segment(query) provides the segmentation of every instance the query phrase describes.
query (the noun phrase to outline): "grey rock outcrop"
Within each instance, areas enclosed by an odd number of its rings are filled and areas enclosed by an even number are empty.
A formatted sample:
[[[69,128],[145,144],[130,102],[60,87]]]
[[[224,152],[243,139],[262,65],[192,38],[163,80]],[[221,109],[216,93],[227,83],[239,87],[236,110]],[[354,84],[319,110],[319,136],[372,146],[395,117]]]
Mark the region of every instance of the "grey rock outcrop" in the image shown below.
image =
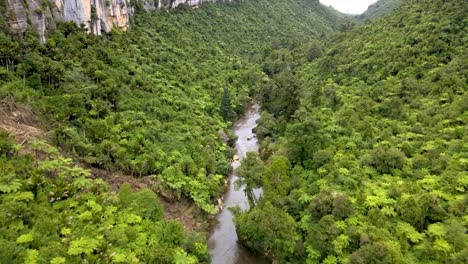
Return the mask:
[[[41,43],[45,43],[45,30],[51,25],[55,25],[51,22],[54,20],[46,18],[52,18],[51,10],[42,6],[40,0],[30,0],[26,1],[22,0],[8,0],[8,10],[9,24],[12,30],[16,32],[21,35],[25,33],[27,29],[29,24],[39,33]]]
[[[128,0],[7,0],[8,7],[7,16],[11,29],[20,35],[25,33],[29,25],[40,34],[41,43],[45,43],[45,33],[47,28],[54,27],[56,21],[72,21],[85,26],[91,33],[100,35],[104,32],[110,32],[112,28],[116,27],[124,31],[130,26],[129,19],[134,13],[134,8],[129,4]],[[145,10],[152,11],[163,8],[174,8],[182,4],[186,4],[193,7],[212,0],[139,0]]]

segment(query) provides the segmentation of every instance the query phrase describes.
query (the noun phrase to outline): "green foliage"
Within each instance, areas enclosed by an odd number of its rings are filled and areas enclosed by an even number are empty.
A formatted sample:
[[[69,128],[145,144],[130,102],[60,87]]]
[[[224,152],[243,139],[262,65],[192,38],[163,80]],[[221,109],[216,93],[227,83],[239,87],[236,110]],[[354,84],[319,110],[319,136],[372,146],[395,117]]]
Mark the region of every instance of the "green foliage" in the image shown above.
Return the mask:
[[[256,152],[247,152],[245,157],[241,160],[241,166],[235,171],[239,176],[239,178],[236,183],[235,183],[237,187],[244,186],[244,191],[248,199],[249,203],[251,207],[256,204],[256,200],[255,195],[253,191],[256,188],[260,188],[262,184],[262,180],[264,168],[263,162],[261,161]]]
[[[356,17],[363,20],[368,19],[376,19],[389,13],[403,4],[404,0],[380,0],[369,6],[369,8],[362,14]]]
[[[23,243],[28,243],[34,240],[33,235],[31,233],[25,234],[24,234],[17,238],[16,243],[22,244]]]
[[[237,215],[235,220],[237,232],[240,240],[253,250],[266,256],[277,259],[282,259],[289,255],[293,254],[295,249],[297,239],[297,235],[295,227],[295,222],[291,216],[267,202],[263,204],[255,207],[248,212],[244,212]]]
[[[153,191],[146,189],[142,189],[135,193],[133,192],[129,183],[125,183],[120,186],[118,194],[121,203],[124,208],[130,208],[138,215],[144,218],[149,219],[161,219],[163,216],[163,209],[158,200],[156,195]]]
[[[263,60],[263,49],[278,42],[285,46],[294,45],[293,38],[304,43],[329,33],[344,20],[316,2],[300,1],[261,0],[230,3],[207,4],[197,10],[177,9],[172,12],[162,11],[151,13],[139,12],[132,18],[135,23],[128,32],[111,31],[107,39],[85,33],[73,23],[58,23],[57,28],[47,33],[47,44],[40,46],[34,43],[33,31],[29,32],[24,47],[4,34],[0,34],[1,68],[8,81],[0,83],[0,96],[5,92],[32,104],[37,113],[42,113],[47,127],[53,128],[51,134],[55,144],[75,158],[92,166],[112,171],[118,171],[138,177],[153,175],[162,182],[161,189],[173,198],[190,197],[205,211],[214,213],[213,201],[222,185],[218,175],[226,175],[230,169],[229,162],[232,151],[220,141],[218,131],[228,128],[252,97],[266,85],[261,81],[267,77],[256,62]],[[282,96],[290,95],[296,98],[293,85],[288,85],[289,74],[275,82],[285,88],[277,93]],[[321,55],[320,45],[316,41],[304,50],[311,60]],[[44,164],[44,170],[53,175],[71,173],[61,171],[60,164]],[[281,101],[277,111],[291,113],[295,108]],[[95,8],[91,9],[91,20],[95,21]],[[141,3],[134,1],[138,10]],[[198,171],[206,171],[201,177]]]
[[[260,158],[250,153],[238,171],[254,208],[237,215],[235,221],[240,240],[250,248],[281,263],[467,263],[467,132],[467,6],[461,1],[408,1],[389,15],[354,27],[316,1],[259,0],[209,4],[195,10],[181,8],[171,12],[141,13],[132,18],[136,22],[128,32],[113,31],[105,38],[87,34],[73,23],[63,23],[48,34],[47,44],[39,46],[35,32],[28,28],[22,43],[12,39],[4,29],[0,33],[0,97],[11,96],[32,106],[52,132],[48,134],[60,149],[76,160],[98,168],[122,172],[138,177],[151,175],[158,183],[153,187],[169,198],[190,197],[204,212],[215,213],[213,202],[229,169],[231,149],[219,139],[219,132],[227,129],[249,100],[256,97],[264,111],[256,129],[261,143]],[[135,192],[125,183],[116,194],[102,181],[89,178],[89,172],[74,165],[73,160],[58,155],[58,149],[34,141],[30,147],[34,155],[22,155],[19,147],[2,132],[0,138],[0,234],[1,262],[54,263],[100,262],[187,263],[206,262],[209,258],[204,240],[187,237],[180,222],[162,220],[162,208],[153,192],[143,189]],[[263,197],[254,202],[251,189],[263,186]],[[347,31],[330,35],[338,27]],[[7,23],[2,15],[0,25],[3,29]]]
[[[223,97],[222,97],[220,109],[222,117],[227,121],[233,121],[236,115],[232,107],[232,101],[230,92],[228,88],[224,88],[223,91]]]
[[[405,164],[405,154],[401,151],[395,148],[388,145],[387,146],[383,145],[379,145],[373,149],[370,153],[371,157],[369,165],[373,166],[378,172],[383,173],[390,173],[394,169],[402,169]]]
[[[90,178],[90,173],[75,164],[83,163],[96,168],[128,174],[137,177],[148,176],[157,183],[152,187],[169,199],[191,198],[205,213],[216,213],[213,201],[220,195],[224,176],[231,172],[230,161],[233,150],[220,140],[220,131],[228,130],[236,116],[242,113],[245,106],[261,92],[266,107],[267,103],[278,115],[292,115],[299,101],[293,71],[283,71],[282,67],[298,66],[292,60],[306,54],[302,61],[312,61],[323,55],[319,40],[339,27],[344,19],[315,1],[258,0],[211,3],[194,10],[182,7],[172,11],[143,12],[142,1],[131,1],[136,11],[131,28],[125,33],[113,30],[105,38],[86,33],[84,28],[72,23],[59,23],[46,33],[47,42],[40,46],[36,32],[29,26],[21,43],[0,30],[0,98],[7,96],[31,105],[56,148],[39,141],[33,141],[30,147],[34,155],[18,155],[19,148],[4,133],[0,133],[0,197],[2,204],[0,211],[0,248],[8,252],[0,261],[10,263],[25,261],[43,263],[109,263],[193,263],[210,261],[204,239],[188,240],[180,222],[164,222],[162,208],[154,192],[143,189],[134,192],[129,184],[123,184],[117,194],[100,180]],[[280,173],[268,171],[271,192],[278,190],[283,194],[290,190],[289,184],[280,182],[290,177],[285,171],[289,164],[285,159],[276,161]],[[7,27],[10,13],[1,5],[0,28]],[[291,244],[278,241],[270,246],[290,252]],[[252,188],[261,184],[262,178],[251,178],[246,174]],[[97,20],[94,6],[91,11],[91,21]],[[311,44],[300,48],[296,43],[307,43]],[[67,157],[59,156],[59,152],[67,153]],[[283,97],[296,103],[290,105]]]
[[[30,154],[13,154],[0,156],[1,166],[0,182],[5,186],[0,193],[0,245],[2,249],[1,262],[10,263],[71,263],[101,261],[159,263],[176,260],[176,251],[183,254],[196,263],[206,260],[207,252],[204,238],[196,240],[195,245],[187,243],[184,227],[178,222],[164,220],[162,207],[153,191],[144,188],[134,193],[129,184],[123,184],[118,194],[109,191],[110,187],[101,180],[88,178],[89,171],[72,165],[70,161],[51,150],[51,154],[42,153],[41,159],[34,157]],[[34,141],[29,148],[46,150],[50,149],[44,142]],[[0,146],[14,145],[13,140],[4,137],[0,139]],[[16,181],[9,181],[13,174]],[[183,250],[191,246],[190,250]]]
[[[265,195],[272,198],[274,202],[280,197],[288,195],[291,188],[291,177],[290,173],[291,169],[291,165],[288,159],[282,156],[277,156],[279,157],[274,157],[269,165],[265,170],[263,177],[263,187]]]
[[[465,160],[467,156],[467,67],[467,6],[458,1],[404,1],[403,5],[380,19],[372,20],[330,37],[323,46],[323,56],[311,60],[290,48],[267,51],[272,55],[265,60],[264,69],[274,83],[280,75],[290,72],[295,73],[291,81],[298,96],[289,97],[280,93],[277,85],[260,93],[263,107],[269,113],[263,113],[256,129],[261,140],[262,156],[267,164],[261,174],[264,193],[257,206],[269,200],[275,208],[292,216],[300,236],[298,243],[302,249],[281,256],[279,263],[462,263],[466,261],[466,216]],[[257,226],[243,216],[237,218],[238,224]],[[252,237],[243,243],[255,249],[258,238]],[[293,103],[294,109],[289,110],[280,103]],[[286,160],[279,167],[277,157],[282,157]],[[382,1],[377,4],[390,4],[394,1]],[[263,254],[274,254],[264,249]],[[303,61],[296,66],[294,61]],[[265,229],[269,223],[262,223]]]
[[[4,131],[0,131],[0,143],[1,141],[0,150],[0,155],[3,156],[5,156],[4,155],[8,157],[11,156],[16,153],[20,146],[14,143],[13,141],[9,140],[8,141],[9,135],[8,133]]]
[[[94,248],[98,248],[99,242],[97,239],[81,237],[77,240],[74,240],[70,242],[70,246],[68,250],[68,254],[72,256],[85,254],[83,255],[89,255],[93,252]]]

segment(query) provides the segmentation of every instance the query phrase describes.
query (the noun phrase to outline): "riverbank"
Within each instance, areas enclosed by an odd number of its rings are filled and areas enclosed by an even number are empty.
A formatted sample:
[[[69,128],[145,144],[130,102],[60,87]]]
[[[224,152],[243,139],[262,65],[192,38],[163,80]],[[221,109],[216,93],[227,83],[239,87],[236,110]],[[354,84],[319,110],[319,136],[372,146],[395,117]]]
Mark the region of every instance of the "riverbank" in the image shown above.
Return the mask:
[[[240,163],[248,151],[258,151],[258,143],[255,135],[252,130],[257,126],[256,122],[260,117],[258,105],[254,104],[247,108],[244,114],[233,126],[233,131],[237,138],[235,145],[237,159],[233,159],[231,165],[234,171],[229,177],[229,185],[223,199],[223,209],[216,217],[211,224],[211,233],[208,241],[208,245],[213,264],[248,264],[267,263],[264,260],[253,254],[239,243],[233,220],[233,216],[229,208],[239,206],[242,210],[246,210],[250,207],[243,187],[236,189],[235,184],[238,177],[235,173],[235,169],[240,166]]]

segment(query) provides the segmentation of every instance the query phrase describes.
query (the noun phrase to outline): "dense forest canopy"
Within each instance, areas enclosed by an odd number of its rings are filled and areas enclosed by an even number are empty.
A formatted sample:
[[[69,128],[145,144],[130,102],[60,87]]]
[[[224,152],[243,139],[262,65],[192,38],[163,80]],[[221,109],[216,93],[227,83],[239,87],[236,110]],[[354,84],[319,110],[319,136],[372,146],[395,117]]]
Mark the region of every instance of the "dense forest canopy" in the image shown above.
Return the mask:
[[[363,14],[356,16],[360,19],[374,19],[390,13],[396,8],[403,4],[406,1],[402,0],[380,0],[369,6],[369,7]]]
[[[280,98],[276,97],[273,106],[267,99],[256,134],[263,139],[260,156],[250,155],[238,172],[256,170],[255,182],[263,181],[264,195],[255,208],[237,216],[238,233],[245,244],[254,250],[280,262],[315,263],[466,263],[468,259],[467,213],[468,149],[467,119],[468,115],[468,30],[467,5],[461,1],[407,1],[404,5],[379,20],[368,22],[345,32],[338,33],[327,40],[323,57],[294,67],[296,96],[285,95]],[[276,102],[297,105],[293,111],[275,111]],[[263,168],[251,166],[260,158],[268,162]],[[244,182],[249,182],[252,173],[246,173]]]
[[[234,136],[229,130],[232,122],[248,102],[266,86],[273,87],[277,82],[263,72],[261,62],[279,49],[290,49],[311,54],[311,59],[320,53],[321,47],[318,41],[342,26],[344,19],[315,1],[261,1],[234,1],[230,3],[209,3],[193,11],[184,5],[176,9],[148,13],[141,10],[134,16],[131,30],[124,32],[115,30],[103,37],[87,34],[85,27],[70,23],[59,23],[56,28],[48,31],[45,45],[40,45],[37,33],[29,28],[21,39],[11,33],[4,15],[0,20],[0,97],[2,101],[2,114],[24,103],[32,108],[44,136],[39,140],[11,141],[15,135],[1,134],[0,143],[1,170],[0,179],[0,234],[1,262],[55,263],[102,262],[187,263],[210,262],[204,234],[188,233],[178,221],[164,221],[162,206],[156,194],[171,202],[188,197],[203,211],[211,214],[216,212],[215,199],[221,194],[224,178],[230,171],[231,145]],[[144,178],[150,189],[133,190],[129,185],[122,185],[117,193],[106,183],[93,174],[94,168]],[[279,61],[270,71],[277,71],[281,65]],[[2,3],[0,13],[8,11]],[[81,165],[85,165],[93,170],[83,169]],[[299,43],[313,43],[303,47]]]
[[[29,106],[35,114],[42,138],[18,140],[13,133],[0,132],[0,262],[11,263],[203,263],[210,262],[205,233],[188,232],[179,221],[165,219],[161,199],[171,202],[189,198],[204,215],[216,213],[215,201],[221,194],[225,177],[229,172],[235,136],[230,132],[231,124],[253,98],[263,109],[255,132],[261,143],[259,154],[249,153],[238,171],[249,191],[262,186],[264,194],[250,211],[236,213],[236,227],[241,242],[253,251],[279,263],[468,263],[467,213],[468,163],[467,113],[468,107],[468,6],[461,1],[424,0],[407,2],[381,18],[357,24],[314,0],[239,0],[220,3],[208,3],[193,10],[184,5],[176,9],[146,13],[138,4],[129,32],[114,30],[104,37],[87,34],[86,29],[73,23],[59,23],[56,28],[47,32],[47,42],[40,46],[37,34],[30,28],[21,39],[11,34],[5,16],[0,16],[0,116],[23,104]],[[95,170],[121,173],[149,183],[140,189],[127,183],[116,187],[99,178]],[[377,8],[389,6],[398,1],[379,1]],[[379,17],[393,7],[377,9]],[[2,3],[0,13],[8,12]]]

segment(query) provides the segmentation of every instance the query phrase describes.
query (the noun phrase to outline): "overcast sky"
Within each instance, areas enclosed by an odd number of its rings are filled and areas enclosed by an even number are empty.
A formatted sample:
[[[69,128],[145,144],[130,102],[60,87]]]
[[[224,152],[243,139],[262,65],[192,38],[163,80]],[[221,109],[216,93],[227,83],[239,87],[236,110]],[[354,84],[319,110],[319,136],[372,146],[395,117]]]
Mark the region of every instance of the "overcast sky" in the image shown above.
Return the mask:
[[[341,12],[345,13],[356,14],[360,14],[367,10],[368,6],[377,1],[378,0],[320,0],[321,3],[328,6],[330,5],[335,9]]]

